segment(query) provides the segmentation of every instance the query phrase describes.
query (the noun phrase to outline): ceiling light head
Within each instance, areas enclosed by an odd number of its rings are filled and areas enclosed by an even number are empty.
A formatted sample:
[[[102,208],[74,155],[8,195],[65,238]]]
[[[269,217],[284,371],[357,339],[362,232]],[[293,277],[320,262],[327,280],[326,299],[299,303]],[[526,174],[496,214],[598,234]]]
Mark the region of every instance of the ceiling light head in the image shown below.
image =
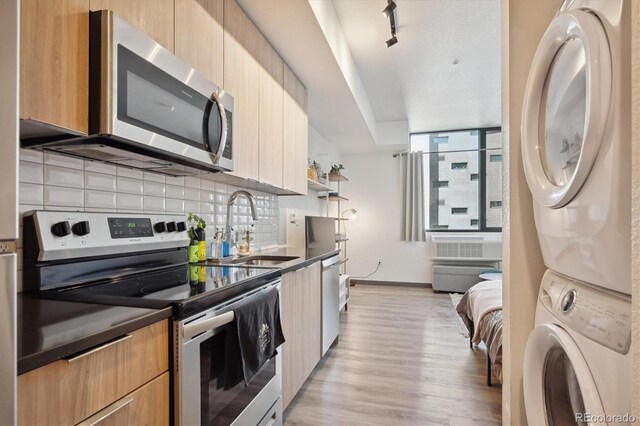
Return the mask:
[[[394,1],[393,0],[389,0],[387,5],[382,12],[383,15],[388,18],[391,13],[396,9],[396,5]]]
[[[398,42],[397,36],[394,35],[394,36],[387,40],[385,43],[387,47],[388,48],[394,45]]]

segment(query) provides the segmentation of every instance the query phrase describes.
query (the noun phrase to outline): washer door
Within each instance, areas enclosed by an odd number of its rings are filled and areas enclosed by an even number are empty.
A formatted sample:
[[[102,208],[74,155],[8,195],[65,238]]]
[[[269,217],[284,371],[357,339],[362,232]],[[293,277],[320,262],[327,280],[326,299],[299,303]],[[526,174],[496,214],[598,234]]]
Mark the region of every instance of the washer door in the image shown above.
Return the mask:
[[[595,416],[604,415],[604,410],[593,378],[581,352],[567,332],[559,327],[549,323],[535,327],[528,339],[525,351],[523,385],[527,418],[529,425],[587,425],[575,414],[588,413]]]
[[[559,208],[567,204],[578,193],[588,176],[597,155],[605,129],[610,105],[612,77],[610,52],[607,37],[601,22],[591,13],[576,10],[559,15],[551,24],[544,34],[535,54],[526,87],[523,108],[521,136],[524,171],[533,196],[540,204],[552,208]]]

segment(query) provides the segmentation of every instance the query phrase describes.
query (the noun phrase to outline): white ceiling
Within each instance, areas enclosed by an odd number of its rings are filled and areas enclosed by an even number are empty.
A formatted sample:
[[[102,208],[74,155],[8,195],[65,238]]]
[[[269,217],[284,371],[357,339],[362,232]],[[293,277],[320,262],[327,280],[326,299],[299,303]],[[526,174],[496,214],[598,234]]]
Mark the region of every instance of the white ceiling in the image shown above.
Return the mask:
[[[398,43],[388,49],[383,42],[390,37],[389,21],[380,13],[387,4],[387,0],[332,0],[377,122],[409,120],[409,131],[414,132],[498,125],[501,118],[500,107],[500,0],[397,0]],[[457,58],[459,65],[452,64]]]
[[[396,149],[406,144],[407,130],[414,132],[499,125],[500,119],[500,0],[397,0],[398,44],[387,49],[383,42],[390,37],[389,21],[380,13],[388,1],[382,0],[236,0],[309,91],[309,119],[311,125],[340,151],[348,152]],[[451,64],[457,58],[459,65]]]

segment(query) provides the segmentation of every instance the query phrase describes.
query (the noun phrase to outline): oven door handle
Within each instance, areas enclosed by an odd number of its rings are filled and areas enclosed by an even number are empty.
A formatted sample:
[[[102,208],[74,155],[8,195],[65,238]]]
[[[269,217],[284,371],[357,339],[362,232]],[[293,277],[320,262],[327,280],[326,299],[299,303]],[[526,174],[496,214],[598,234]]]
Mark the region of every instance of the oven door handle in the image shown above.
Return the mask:
[[[195,336],[202,333],[219,327],[228,324],[234,320],[235,316],[233,311],[229,311],[211,318],[199,321],[194,322],[183,327],[183,339],[190,339]]]

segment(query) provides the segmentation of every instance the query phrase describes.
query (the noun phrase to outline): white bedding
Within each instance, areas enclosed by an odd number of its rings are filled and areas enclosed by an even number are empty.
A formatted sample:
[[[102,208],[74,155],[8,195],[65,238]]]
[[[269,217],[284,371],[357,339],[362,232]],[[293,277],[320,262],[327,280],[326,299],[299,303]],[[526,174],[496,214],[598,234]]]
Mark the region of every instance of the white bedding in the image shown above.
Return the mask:
[[[502,309],[502,281],[487,281],[481,282],[475,285],[468,290],[469,303],[473,317],[472,319],[475,325],[472,340],[474,344],[480,343],[480,327],[478,326],[485,315],[493,311]]]

